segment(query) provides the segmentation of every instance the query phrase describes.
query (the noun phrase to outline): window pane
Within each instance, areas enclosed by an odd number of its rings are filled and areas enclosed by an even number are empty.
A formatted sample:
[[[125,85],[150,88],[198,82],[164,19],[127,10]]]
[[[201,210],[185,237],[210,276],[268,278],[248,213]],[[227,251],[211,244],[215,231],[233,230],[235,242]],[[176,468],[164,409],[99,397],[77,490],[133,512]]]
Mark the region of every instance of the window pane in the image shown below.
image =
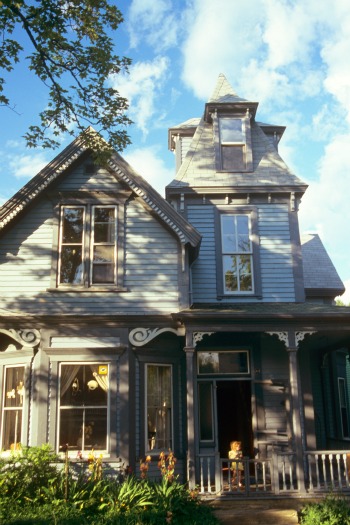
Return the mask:
[[[99,265],[94,264],[93,267],[92,282],[95,284],[110,284],[115,282],[114,277],[114,265],[108,264],[97,264]]]
[[[22,410],[5,410],[3,417],[3,440],[2,446],[4,450],[16,450],[19,446],[21,442],[22,422]]]
[[[81,207],[77,208],[63,208],[62,234],[62,243],[82,243],[83,230],[84,208]]]
[[[94,243],[115,243],[115,224],[116,223],[115,216],[116,211],[115,207],[94,207]]]
[[[238,119],[219,119],[220,127],[220,135],[221,143],[226,142],[245,142],[242,127],[242,120]]]
[[[225,291],[233,292],[234,291],[238,291],[237,265],[237,256],[223,256],[223,263],[224,281]]]
[[[249,234],[249,219],[247,215],[237,215],[236,218],[237,228],[238,250],[240,252],[245,252],[251,250]]]
[[[24,367],[10,367],[6,368],[5,393],[4,405],[11,408],[23,406],[24,392]]]
[[[224,253],[231,253],[237,251],[237,238],[236,231],[235,216],[224,215],[221,217],[222,221],[222,248]]]
[[[172,395],[171,372],[171,366],[147,365],[147,432],[148,446],[150,450],[157,449],[172,449]]]
[[[61,251],[61,261],[60,282],[63,283],[82,284],[83,278],[82,247],[76,246],[62,246]]]
[[[226,146],[226,145],[221,147],[222,165],[222,170],[233,171],[244,171],[246,167],[245,168],[244,153],[244,145],[234,145]]]
[[[100,366],[97,364],[82,365],[77,364],[73,365],[61,365],[61,387],[60,394],[61,406],[106,406],[108,399],[108,367],[107,374],[100,375],[98,371]]]
[[[107,408],[91,409],[74,409],[61,409],[60,416],[60,430],[59,445],[62,446],[68,444],[70,450],[107,450]]]
[[[21,442],[22,422],[22,412],[24,401],[25,392],[24,385],[24,366],[19,366],[17,367],[5,367],[4,388],[4,395],[2,401],[2,440],[1,447],[5,450],[14,450],[18,448]]]
[[[212,398],[212,384],[200,382],[198,385],[199,391],[199,403],[200,411],[199,415],[200,423],[200,441],[213,441],[213,421]]]
[[[245,374],[249,373],[248,351],[244,350],[240,351],[212,351],[198,352],[198,374]]]
[[[251,260],[251,256],[239,256],[239,282],[241,291],[252,291],[252,281]]]
[[[93,257],[92,268],[92,283],[97,284],[110,284],[115,282],[116,256],[116,207],[94,207],[93,247],[92,250]]]

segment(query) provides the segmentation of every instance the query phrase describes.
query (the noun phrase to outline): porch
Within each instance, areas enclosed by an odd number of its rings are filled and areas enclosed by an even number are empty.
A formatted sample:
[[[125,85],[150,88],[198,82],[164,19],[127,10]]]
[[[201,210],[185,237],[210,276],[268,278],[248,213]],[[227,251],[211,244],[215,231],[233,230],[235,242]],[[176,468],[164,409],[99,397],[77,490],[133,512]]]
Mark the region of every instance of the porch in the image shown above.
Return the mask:
[[[214,454],[202,454],[197,457],[196,483],[202,496],[208,496],[212,497],[226,495],[231,497],[246,498],[269,497],[278,496],[282,497],[293,496],[300,497],[321,495],[329,492],[346,493],[350,492],[350,451],[341,450],[320,450],[316,451],[306,451],[303,456],[302,469],[298,467],[295,453],[273,452],[270,458],[252,459],[245,457],[240,462],[244,470],[239,470],[238,461],[220,457]]]

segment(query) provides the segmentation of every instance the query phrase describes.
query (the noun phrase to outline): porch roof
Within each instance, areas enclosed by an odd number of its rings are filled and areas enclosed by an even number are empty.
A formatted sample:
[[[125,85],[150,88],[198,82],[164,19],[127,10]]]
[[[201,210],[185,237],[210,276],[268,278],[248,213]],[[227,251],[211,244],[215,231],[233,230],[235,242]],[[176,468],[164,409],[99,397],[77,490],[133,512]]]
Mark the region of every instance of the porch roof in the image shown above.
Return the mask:
[[[273,303],[269,303],[245,302],[247,303],[203,304],[193,304],[191,308],[185,309],[180,312],[173,314],[173,318],[179,320],[184,319],[188,320],[195,319],[215,320],[222,319],[232,319],[248,320],[252,319],[279,320],[318,320],[322,322],[325,320],[343,321],[347,322],[350,331],[350,307],[329,304],[313,303],[283,303],[279,302]]]

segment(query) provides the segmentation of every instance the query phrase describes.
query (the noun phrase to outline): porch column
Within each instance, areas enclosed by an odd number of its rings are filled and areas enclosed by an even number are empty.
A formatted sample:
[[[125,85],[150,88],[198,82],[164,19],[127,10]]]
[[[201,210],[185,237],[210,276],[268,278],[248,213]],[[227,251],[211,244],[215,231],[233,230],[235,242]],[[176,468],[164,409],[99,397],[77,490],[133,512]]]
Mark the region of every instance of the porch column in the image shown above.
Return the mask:
[[[186,356],[186,390],[187,394],[186,398],[187,414],[187,440],[188,444],[187,453],[187,472],[189,487],[191,489],[195,488],[195,428],[194,421],[195,423],[194,410],[194,357],[195,347],[191,346],[186,346],[184,349]]]
[[[299,388],[297,361],[297,346],[294,332],[288,334],[289,343],[287,349],[289,360],[290,397],[291,398],[292,418],[292,425],[296,457],[296,469],[298,488],[301,493],[305,492],[304,462],[303,451],[302,429],[301,412],[302,400]]]

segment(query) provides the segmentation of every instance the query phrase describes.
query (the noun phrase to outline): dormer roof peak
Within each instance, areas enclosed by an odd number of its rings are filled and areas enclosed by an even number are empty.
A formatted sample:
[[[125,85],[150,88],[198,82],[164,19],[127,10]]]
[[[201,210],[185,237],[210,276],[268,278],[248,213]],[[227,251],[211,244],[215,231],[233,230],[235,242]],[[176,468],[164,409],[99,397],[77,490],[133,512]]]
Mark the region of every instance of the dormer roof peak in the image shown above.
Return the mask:
[[[205,120],[209,122],[211,118],[210,116],[212,112],[226,110],[230,112],[239,111],[249,110],[252,116],[255,117],[256,111],[258,106],[258,102],[251,102],[243,98],[239,97],[230,84],[224,74],[221,73],[218,78],[215,88],[205,107]]]

